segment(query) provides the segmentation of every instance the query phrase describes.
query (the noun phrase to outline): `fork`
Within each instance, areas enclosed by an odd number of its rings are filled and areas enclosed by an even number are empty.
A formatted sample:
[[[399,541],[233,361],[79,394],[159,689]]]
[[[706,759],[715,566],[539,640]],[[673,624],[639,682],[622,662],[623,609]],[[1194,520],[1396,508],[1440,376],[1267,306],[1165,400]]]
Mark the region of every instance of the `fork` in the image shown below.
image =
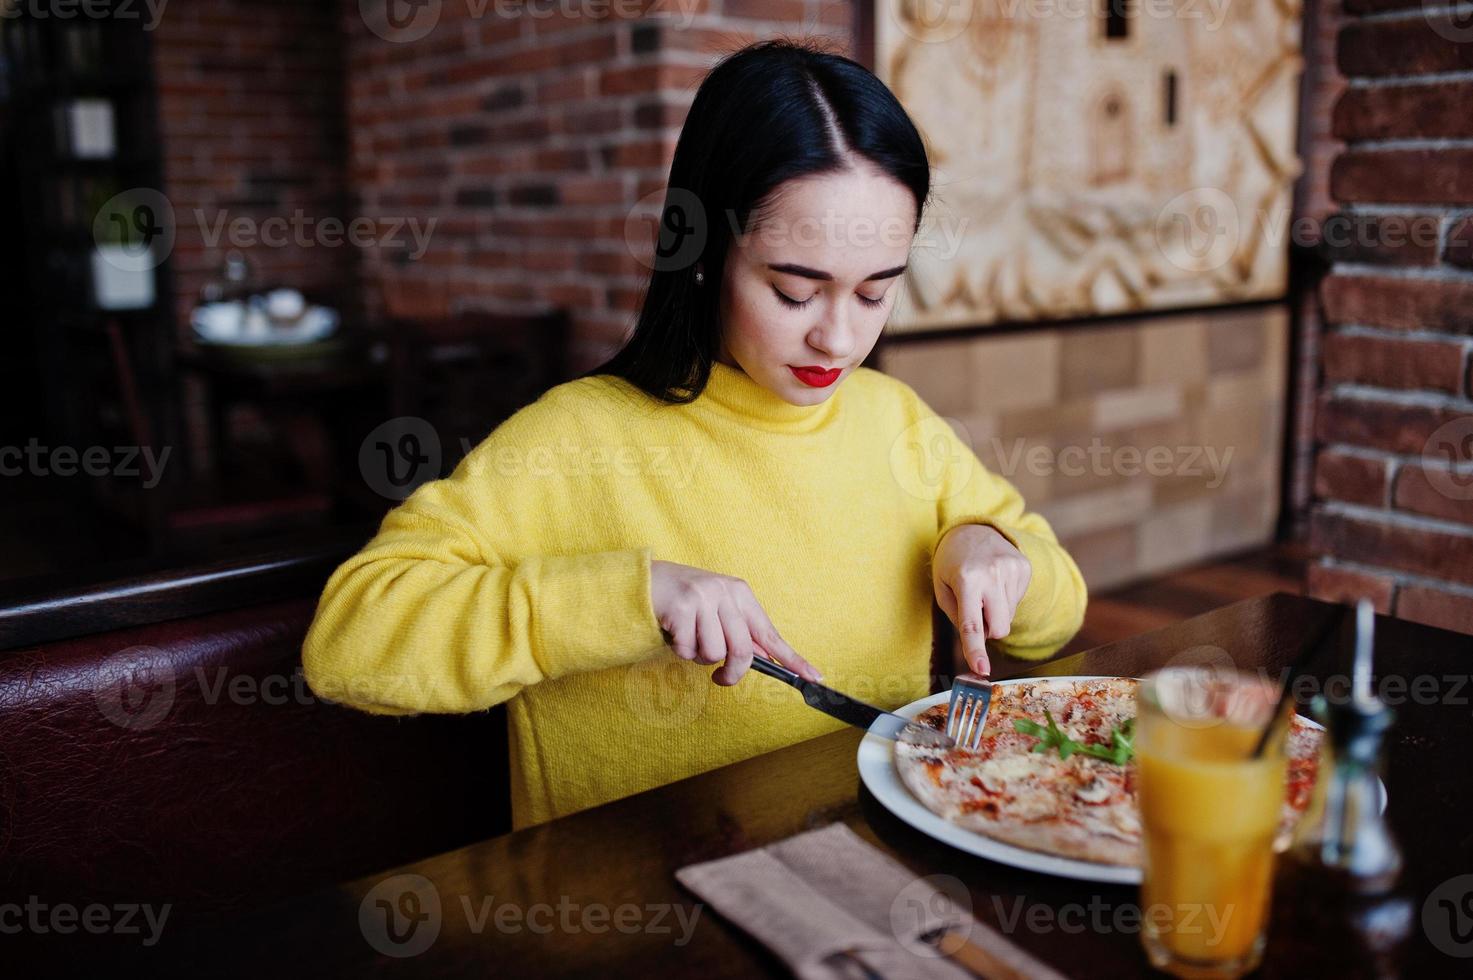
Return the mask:
[[[974,752],[980,744],[992,695],[992,682],[987,678],[975,674],[965,673],[956,676],[951,691],[948,709],[946,733],[954,739],[960,748]]]

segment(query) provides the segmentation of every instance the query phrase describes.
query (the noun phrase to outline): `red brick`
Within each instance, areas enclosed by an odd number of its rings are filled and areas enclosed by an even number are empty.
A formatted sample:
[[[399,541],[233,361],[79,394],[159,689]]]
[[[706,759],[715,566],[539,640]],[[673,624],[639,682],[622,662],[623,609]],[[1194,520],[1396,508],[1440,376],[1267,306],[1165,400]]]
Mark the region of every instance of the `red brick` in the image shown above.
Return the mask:
[[[1317,554],[1332,555],[1344,560],[1462,583],[1473,583],[1473,536],[1390,524],[1318,510],[1311,515],[1310,548]]]
[[[1339,212],[1325,219],[1320,230],[1319,242],[1331,262],[1376,264],[1400,266],[1434,264],[1437,260],[1441,234],[1442,216],[1429,214],[1368,214],[1356,212]]]
[[[1432,74],[1473,69],[1473,45],[1456,41],[1460,26],[1445,16],[1429,16],[1400,20],[1350,23],[1341,30],[1337,46],[1337,61],[1341,74],[1347,77]]]
[[[1316,458],[1314,476],[1314,495],[1320,499],[1330,499],[1379,507],[1385,505],[1387,499],[1388,467],[1386,460],[1355,456],[1324,450]]]
[[[1473,82],[1463,81],[1425,85],[1402,85],[1347,89],[1336,104],[1333,116],[1333,135],[1340,140],[1364,140],[1406,138],[1452,138],[1473,136],[1473,112],[1468,111],[1473,102]]]
[[[1473,283],[1457,281],[1364,276],[1333,275],[1320,286],[1325,322],[1331,325],[1355,324],[1397,329],[1452,333],[1473,333]]]
[[[1325,381],[1360,383],[1384,388],[1433,390],[1454,394],[1460,392],[1463,381],[1463,348],[1459,344],[1428,340],[1408,340],[1336,333],[1324,338],[1323,349]]]
[[[1395,481],[1394,502],[1396,507],[1407,511],[1456,522],[1473,525],[1473,473],[1463,473],[1444,468],[1428,469],[1416,464],[1409,464],[1400,470]]]
[[[1458,632],[1473,634],[1473,596],[1421,586],[1404,586],[1397,599],[1396,615],[1401,618]]]
[[[1348,151],[1337,157],[1332,165],[1330,180],[1332,198],[1342,203],[1412,203],[1473,204],[1473,148],[1448,149]]]
[[[1393,578],[1322,564],[1311,564],[1307,570],[1307,592],[1312,597],[1331,602],[1352,603],[1363,597],[1371,599],[1377,613],[1390,614],[1395,585]]]
[[[1452,409],[1415,405],[1406,405],[1368,399],[1343,397],[1325,393],[1318,400],[1315,431],[1316,438],[1321,442],[1342,444],[1412,455],[1423,453],[1432,434],[1441,426],[1467,416]]]

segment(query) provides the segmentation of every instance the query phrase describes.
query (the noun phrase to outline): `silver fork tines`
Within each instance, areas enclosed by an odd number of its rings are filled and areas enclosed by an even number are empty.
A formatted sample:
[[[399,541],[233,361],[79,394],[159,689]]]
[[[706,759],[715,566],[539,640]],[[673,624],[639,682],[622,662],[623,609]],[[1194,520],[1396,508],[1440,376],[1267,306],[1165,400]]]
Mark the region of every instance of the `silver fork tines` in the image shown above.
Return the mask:
[[[992,694],[992,681],[970,673],[956,676],[952,687],[948,710],[946,732],[957,742],[958,746],[969,751],[974,751],[980,743]]]

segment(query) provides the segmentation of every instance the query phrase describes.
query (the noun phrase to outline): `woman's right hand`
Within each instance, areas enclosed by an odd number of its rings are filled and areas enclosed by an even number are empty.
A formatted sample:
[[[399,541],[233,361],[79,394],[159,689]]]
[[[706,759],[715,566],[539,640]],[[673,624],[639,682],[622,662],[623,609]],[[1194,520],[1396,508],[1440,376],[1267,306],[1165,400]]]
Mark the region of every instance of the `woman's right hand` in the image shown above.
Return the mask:
[[[726,686],[735,685],[749,668],[754,655],[770,654],[776,661],[809,680],[822,680],[820,672],[792,649],[780,635],[744,580],[673,562],[651,560],[651,594],[656,619],[677,656],[706,665],[726,662],[711,675],[714,682]]]

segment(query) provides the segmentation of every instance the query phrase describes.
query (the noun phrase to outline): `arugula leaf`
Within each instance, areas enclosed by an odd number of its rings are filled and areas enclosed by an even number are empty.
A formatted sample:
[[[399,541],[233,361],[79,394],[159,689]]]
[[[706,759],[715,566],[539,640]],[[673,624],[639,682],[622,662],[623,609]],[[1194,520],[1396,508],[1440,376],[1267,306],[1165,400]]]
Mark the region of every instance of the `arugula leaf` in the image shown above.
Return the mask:
[[[1057,748],[1061,760],[1068,760],[1075,752],[1123,766],[1133,757],[1134,718],[1127,719],[1119,728],[1112,728],[1110,745],[1085,745],[1070,738],[1060,729],[1049,711],[1045,709],[1047,727],[1028,719],[1015,719],[1013,725],[1016,732],[1038,738],[1039,742],[1031,748],[1033,752],[1045,752],[1051,748]]]

